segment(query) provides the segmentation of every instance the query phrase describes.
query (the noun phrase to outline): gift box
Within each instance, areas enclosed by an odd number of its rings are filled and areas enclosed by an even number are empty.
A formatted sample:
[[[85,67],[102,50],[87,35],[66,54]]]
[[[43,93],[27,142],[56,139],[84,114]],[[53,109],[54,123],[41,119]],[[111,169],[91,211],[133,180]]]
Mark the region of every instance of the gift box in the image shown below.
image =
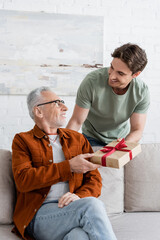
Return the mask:
[[[139,143],[133,142],[128,142],[123,139],[120,142],[116,141],[114,141],[105,146],[99,150],[94,153],[96,154],[92,157],[91,157],[90,161],[94,163],[99,164],[103,166],[115,168],[120,168],[130,161],[131,160],[141,152],[141,146]]]

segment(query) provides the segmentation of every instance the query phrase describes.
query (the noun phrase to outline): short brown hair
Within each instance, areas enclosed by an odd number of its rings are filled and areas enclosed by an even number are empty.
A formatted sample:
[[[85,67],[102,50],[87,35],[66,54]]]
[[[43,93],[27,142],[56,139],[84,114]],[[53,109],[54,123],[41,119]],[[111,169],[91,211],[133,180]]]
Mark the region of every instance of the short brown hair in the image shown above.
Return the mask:
[[[147,58],[145,51],[139,47],[139,46],[135,44],[128,43],[123,45],[118,48],[117,47],[111,55],[114,58],[118,58],[122,60],[128,67],[132,72],[132,74],[133,74],[139,71],[143,71],[148,61]]]

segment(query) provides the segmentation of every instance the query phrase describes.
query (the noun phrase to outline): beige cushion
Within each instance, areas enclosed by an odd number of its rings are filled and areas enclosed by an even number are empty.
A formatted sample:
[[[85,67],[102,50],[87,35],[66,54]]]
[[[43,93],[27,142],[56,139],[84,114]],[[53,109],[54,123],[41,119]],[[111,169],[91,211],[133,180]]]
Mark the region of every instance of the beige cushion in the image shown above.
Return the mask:
[[[160,220],[159,222],[160,216],[160,212],[141,212],[135,213],[137,212],[133,212],[131,213],[115,214],[109,217],[110,220],[114,231],[117,238],[117,240],[160,240]]]
[[[102,200],[105,205],[107,213],[109,214],[114,213],[122,213],[124,210],[124,168],[118,169],[111,168],[107,167],[103,167],[99,168],[99,170],[100,173],[102,178],[102,185],[103,183],[101,195],[98,199]],[[94,152],[100,149],[102,147],[92,147]]]
[[[20,238],[16,235],[10,231],[13,229],[14,225],[0,225],[0,240],[20,240]]]
[[[138,211],[160,211],[160,144],[158,143],[156,144],[142,144],[142,152],[134,159],[129,162],[125,167],[125,209],[127,212]]]
[[[12,219],[14,206],[15,202],[15,189],[13,179],[11,161],[11,152],[7,150],[0,150],[0,223],[3,224],[8,224],[12,223]]]

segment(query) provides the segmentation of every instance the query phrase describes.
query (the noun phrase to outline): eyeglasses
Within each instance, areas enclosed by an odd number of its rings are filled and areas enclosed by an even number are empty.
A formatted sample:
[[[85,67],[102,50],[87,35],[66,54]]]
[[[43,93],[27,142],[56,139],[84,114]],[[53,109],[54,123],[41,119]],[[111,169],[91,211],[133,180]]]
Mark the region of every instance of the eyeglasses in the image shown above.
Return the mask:
[[[55,103],[57,107],[59,107],[63,104],[64,104],[66,103],[62,100],[58,100],[60,99],[56,100],[55,100],[43,103],[37,105],[37,107],[43,105],[48,104]]]

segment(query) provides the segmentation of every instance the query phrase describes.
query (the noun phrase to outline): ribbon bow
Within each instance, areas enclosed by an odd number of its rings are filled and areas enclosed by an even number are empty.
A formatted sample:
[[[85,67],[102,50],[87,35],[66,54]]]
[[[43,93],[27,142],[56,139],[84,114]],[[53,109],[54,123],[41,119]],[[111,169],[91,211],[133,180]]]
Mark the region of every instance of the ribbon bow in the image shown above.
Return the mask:
[[[100,151],[106,153],[106,154],[102,156],[102,166],[106,166],[106,160],[107,156],[108,156],[115,152],[116,150],[121,151],[129,152],[130,160],[132,159],[132,154],[131,150],[125,149],[124,148],[128,146],[125,144],[125,142],[124,137],[115,147],[109,146],[107,146],[107,145],[103,147]]]

